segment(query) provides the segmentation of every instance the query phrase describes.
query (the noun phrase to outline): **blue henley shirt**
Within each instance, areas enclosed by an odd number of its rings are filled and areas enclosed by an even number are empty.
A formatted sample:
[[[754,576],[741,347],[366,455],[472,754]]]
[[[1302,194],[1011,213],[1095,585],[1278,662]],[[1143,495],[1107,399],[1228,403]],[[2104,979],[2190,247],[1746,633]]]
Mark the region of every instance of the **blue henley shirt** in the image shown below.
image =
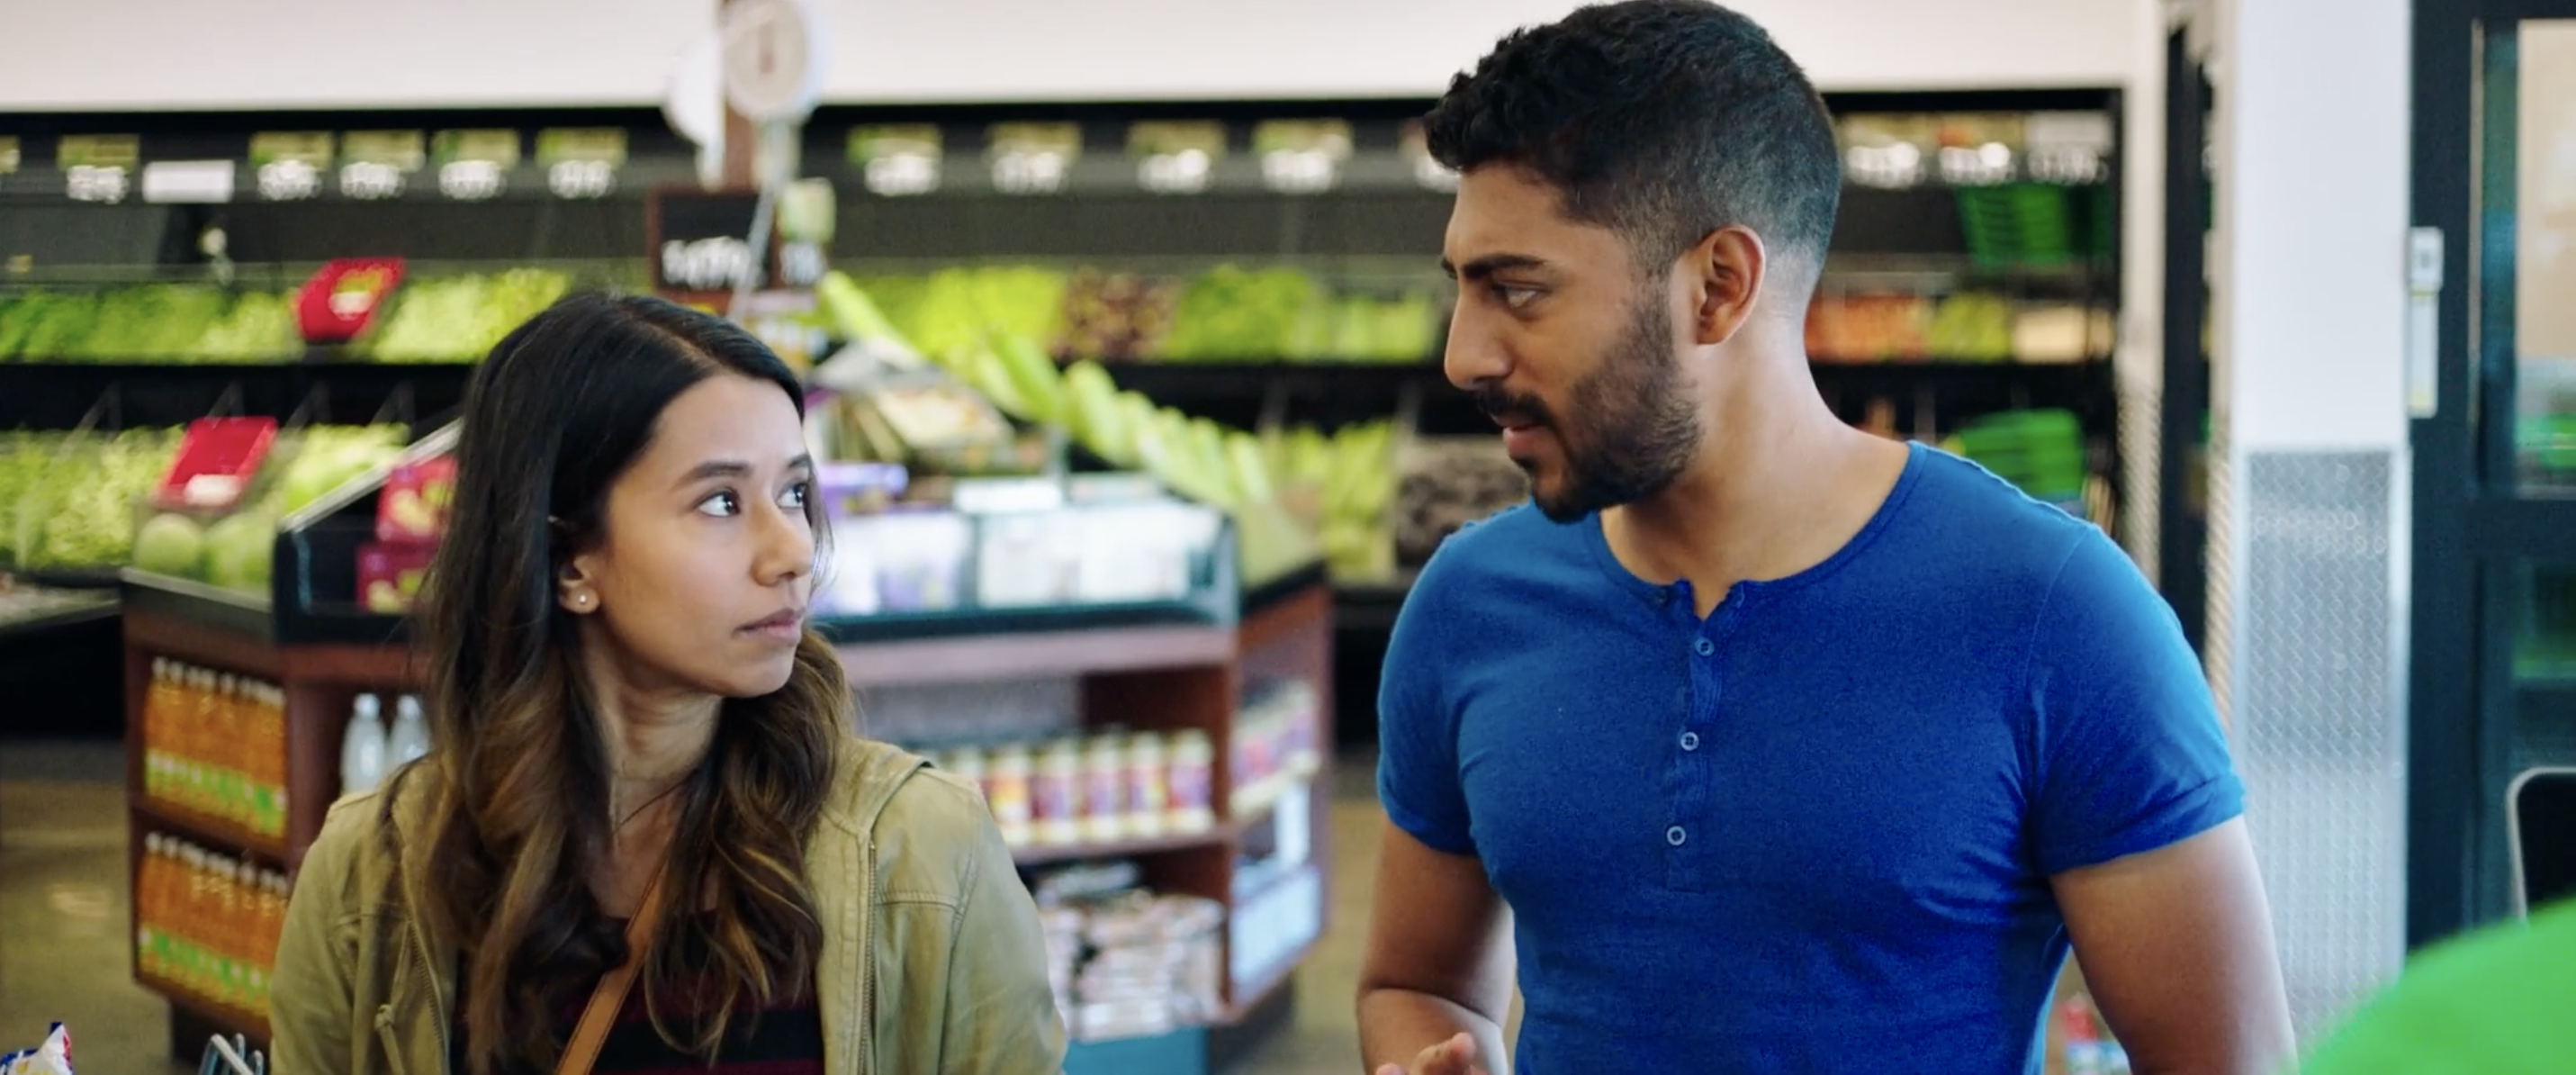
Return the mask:
[[[2203,675],[2168,608],[2099,529],[2026,496],[1972,463],[1917,444],[1899,482],[1867,527],[1829,560],[1790,578],[1736,585],[1703,621],[1685,584],[1650,585],[1612,556],[1596,516],[1559,526],[1525,504],[1452,536],[1425,569],[1399,616],[1382,681],[1380,794],[1393,823],[1434,850],[1475,857],[1512,911],[1525,1016],[1514,1058],[1524,1075],[1612,1072],[2038,1072],[2043,1012],[2069,944],[2048,876],[2171,844],[2236,817],[2243,799]]]

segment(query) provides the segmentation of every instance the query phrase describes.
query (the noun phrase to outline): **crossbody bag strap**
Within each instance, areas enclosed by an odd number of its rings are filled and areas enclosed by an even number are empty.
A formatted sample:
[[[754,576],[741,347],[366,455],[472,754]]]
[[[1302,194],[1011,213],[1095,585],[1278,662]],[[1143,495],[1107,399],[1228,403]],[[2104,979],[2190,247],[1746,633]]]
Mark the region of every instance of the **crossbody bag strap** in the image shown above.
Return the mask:
[[[622,964],[610,970],[598,983],[555,1069],[556,1075],[588,1075],[643,965],[646,945],[653,935],[661,913],[662,897],[661,877],[658,873],[649,884],[637,914],[628,922],[625,937],[628,956]]]

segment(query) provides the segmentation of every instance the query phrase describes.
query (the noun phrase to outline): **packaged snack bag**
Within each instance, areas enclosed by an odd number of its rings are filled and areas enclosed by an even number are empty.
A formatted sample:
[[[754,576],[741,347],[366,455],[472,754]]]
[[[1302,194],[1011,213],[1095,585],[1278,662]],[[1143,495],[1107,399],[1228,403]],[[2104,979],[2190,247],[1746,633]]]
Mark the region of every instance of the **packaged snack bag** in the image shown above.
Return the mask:
[[[70,1033],[64,1024],[57,1022],[52,1024],[45,1042],[36,1048],[0,1055],[0,1075],[72,1075]]]

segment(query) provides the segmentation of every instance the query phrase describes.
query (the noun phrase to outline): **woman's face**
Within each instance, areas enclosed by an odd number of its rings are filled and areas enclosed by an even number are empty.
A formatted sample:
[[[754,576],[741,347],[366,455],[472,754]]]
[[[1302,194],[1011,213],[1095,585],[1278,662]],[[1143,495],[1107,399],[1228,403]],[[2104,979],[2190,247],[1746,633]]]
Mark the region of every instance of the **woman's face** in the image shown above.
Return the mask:
[[[663,411],[645,452],[609,487],[600,536],[567,564],[556,595],[561,606],[583,617],[584,644],[607,656],[629,691],[702,693],[743,699],[772,693],[786,684],[803,629],[815,556],[815,536],[805,511],[813,469],[794,404],[776,383],[721,372],[685,390]]]

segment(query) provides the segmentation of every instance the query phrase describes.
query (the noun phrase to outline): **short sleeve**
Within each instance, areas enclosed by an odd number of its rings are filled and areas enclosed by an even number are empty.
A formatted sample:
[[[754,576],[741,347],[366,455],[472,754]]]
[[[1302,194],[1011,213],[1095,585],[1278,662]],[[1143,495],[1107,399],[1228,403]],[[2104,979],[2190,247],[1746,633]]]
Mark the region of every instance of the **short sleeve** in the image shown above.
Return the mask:
[[[1433,850],[1455,855],[1476,854],[1458,763],[1456,719],[1442,680],[1444,634],[1454,638],[1462,626],[1443,610],[1443,587],[1449,584],[1454,566],[1446,548],[1435,554],[1408,595],[1398,615],[1383,666],[1378,705],[1380,748],[1378,787],[1380,800],[1393,824]]]
[[[2051,875],[2171,845],[2226,822],[2242,813],[2243,795],[2204,673],[2169,608],[2121,551],[2098,531],[2087,530],[2065,560],[2043,604],[2029,653],[2037,786],[2031,803],[2033,843],[2039,868]]]

